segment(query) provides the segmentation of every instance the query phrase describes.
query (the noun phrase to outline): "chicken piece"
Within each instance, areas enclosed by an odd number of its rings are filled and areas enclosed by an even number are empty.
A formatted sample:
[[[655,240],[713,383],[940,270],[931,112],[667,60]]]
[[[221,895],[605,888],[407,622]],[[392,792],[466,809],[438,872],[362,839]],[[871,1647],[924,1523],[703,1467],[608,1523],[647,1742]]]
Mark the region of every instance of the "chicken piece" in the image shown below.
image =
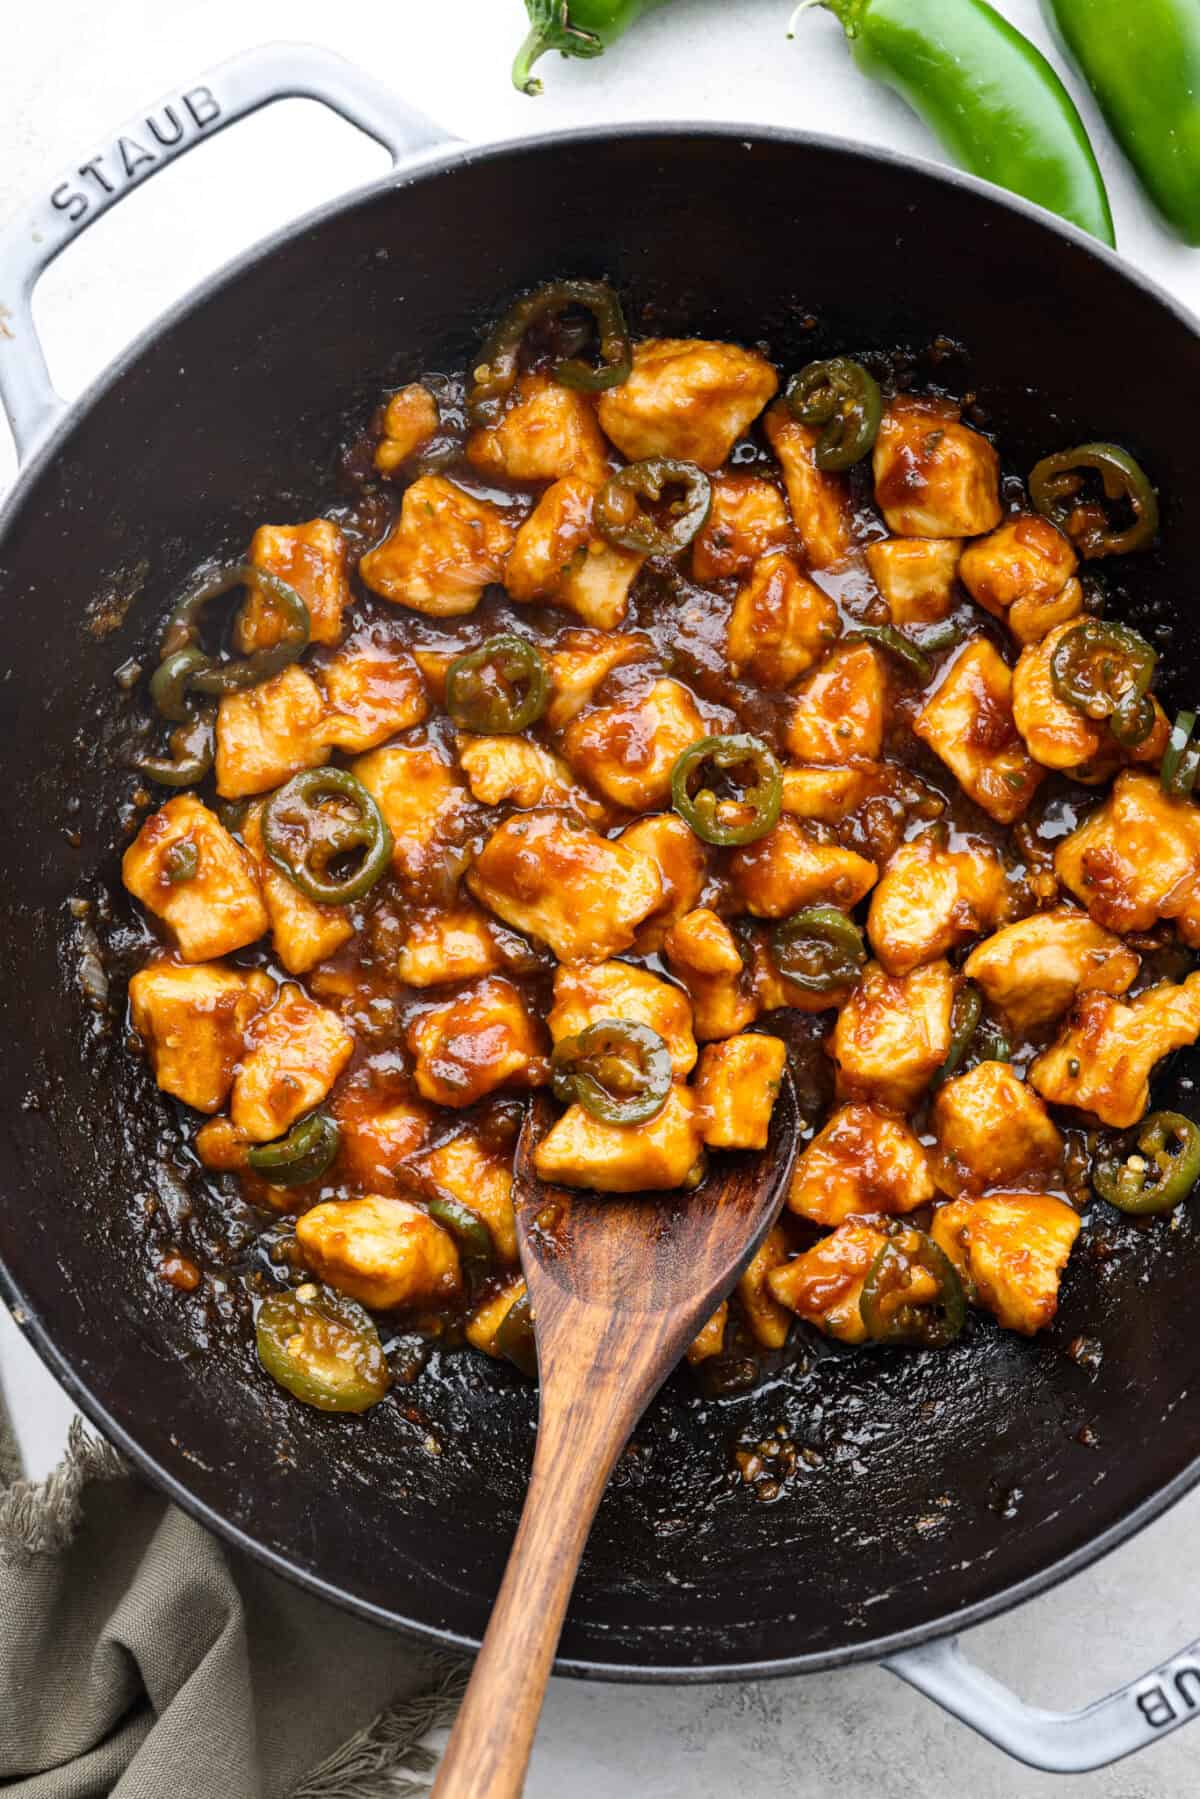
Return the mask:
[[[737,596],[728,624],[727,653],[732,674],[748,673],[760,686],[783,688],[816,663],[839,632],[838,612],[834,602],[800,571],[792,557],[781,551],[759,558]]]
[[[722,1353],[729,1314],[729,1304],[727,1300],[722,1302],[706,1322],[689,1347],[686,1354],[689,1365],[695,1366]]]
[[[222,798],[237,799],[272,790],[303,769],[320,765],[328,759],[330,740],[324,697],[312,678],[296,665],[290,665],[272,678],[249,689],[224,696],[219,702],[215,736],[216,789]]]
[[[932,623],[944,619],[954,607],[955,583],[962,545],[961,538],[894,537],[867,544],[864,554],[871,576],[888,606],[891,623],[897,626]]]
[[[782,401],[769,409],[764,422],[766,434],[782,469],[793,526],[809,568],[822,570],[842,564],[854,546],[853,521],[847,484],[843,475],[818,470],[812,454],[821,432],[794,419]]]
[[[433,617],[456,616],[473,610],[487,585],[501,582],[514,535],[510,522],[494,504],[473,497],[440,475],[423,475],[404,491],[399,518],[384,541],[360,558],[359,573],[366,586],[383,597]]]
[[[969,544],[962,555],[958,576],[974,600],[986,610],[1002,620],[1017,601],[1025,599],[1041,602],[1053,599],[1076,572],[1078,559],[1069,539],[1048,519],[1032,512],[1010,517],[995,530]]]
[[[492,834],[466,877],[473,896],[511,927],[546,942],[561,962],[601,961],[631,946],[638,925],[662,903],[662,887],[653,862],[619,842],[609,841],[566,813],[542,811],[512,816]]]
[[[355,754],[371,750],[394,735],[423,722],[429,710],[422,678],[410,654],[377,627],[346,645],[320,672],[327,703],[327,718],[323,734],[334,747]]]
[[[996,451],[984,436],[960,423],[956,406],[939,399],[901,395],[891,401],[885,410],[873,452],[874,495],[890,532],[896,535],[943,539],[977,535],[995,530],[1002,518],[998,487],[999,463]]]
[[[752,1336],[761,1347],[773,1350],[782,1349],[786,1343],[791,1323],[789,1312],[773,1295],[768,1284],[770,1275],[788,1260],[788,1244],[784,1231],[777,1225],[771,1229],[739,1280],[736,1292]]]
[[[693,1030],[699,1043],[725,1040],[735,1036],[755,1021],[765,1006],[756,992],[751,970],[737,976],[711,977],[679,974],[686,987],[693,1009]]]
[[[1065,1012],[1079,991],[1095,991],[1118,995],[1128,990],[1140,967],[1139,957],[1116,937],[1093,922],[1086,914],[1065,906],[1009,924],[975,948],[964,965],[963,974],[981,987],[990,1002],[1003,1012],[1013,1029],[1024,1036],[1037,1030]]]
[[[1087,908],[1095,923],[1122,934],[1149,930],[1160,917],[1174,919],[1186,944],[1200,946],[1200,809],[1191,801],[1167,796],[1153,775],[1127,770],[1118,776],[1107,799],[1089,818],[1059,845],[1054,861],[1058,878]]]
[[[1064,1143],[1040,1099],[1006,1062],[985,1061],[944,1084],[933,1103],[931,1123],[937,1137],[933,1174],[939,1188],[954,1197],[995,1187],[1039,1187],[1061,1170]]]
[[[555,380],[548,374],[529,372],[519,377],[511,402],[497,424],[472,430],[466,442],[467,459],[487,476],[518,482],[554,481],[575,474],[600,484],[607,478],[609,466],[607,450],[590,397]]]
[[[668,934],[665,947],[669,962],[687,972],[710,976],[735,975],[742,970],[743,959],[732,934],[725,922],[714,912],[707,908],[696,908],[680,920]]]
[[[1010,903],[1003,866],[992,848],[970,847],[954,851],[945,848],[932,833],[925,833],[903,845],[892,855],[872,895],[867,924],[868,937],[877,959],[890,974],[902,975],[924,963],[936,960],[957,944],[986,931],[1001,922]]]
[[[766,1147],[771,1116],[780,1088],[786,1060],[786,1047],[779,1038],[755,1033],[735,1036],[725,1041],[705,1046],[693,1088],[702,1123],[702,1136],[709,1147],[727,1149],[762,1149]]]
[[[1001,1193],[978,1199],[955,1201],[937,1208],[929,1235],[955,1266],[971,1299],[991,1311],[1004,1327],[1029,1336],[1051,1324],[1057,1309],[1059,1282],[1080,1228],[1080,1218],[1063,1200],[1046,1194]]]
[[[1171,1051],[1193,1044],[1200,1035],[1200,975],[1197,971],[1178,984],[1167,982],[1148,989],[1128,1003],[1105,993],[1087,992],[1077,998],[1059,1040],[1036,1059],[1030,1070],[1030,1082],[1047,1101],[1091,1112],[1105,1124],[1118,1129],[1132,1126],[1143,1117],[1149,1102],[1149,1081],[1156,1064]]]
[[[191,793],[177,795],[147,819],[122,858],[122,877],[127,890],[169,929],[185,962],[201,962],[234,952],[261,937],[270,924],[252,860],[223,827],[217,817]]]
[[[248,1141],[226,1116],[208,1117],[195,1133],[193,1147],[197,1156],[205,1167],[215,1172],[243,1172],[248,1166]]]
[[[554,978],[554,1002],[546,1020],[554,1044],[575,1036],[604,1019],[647,1025],[661,1037],[671,1056],[674,1079],[684,1080],[696,1063],[698,1051],[691,1027],[691,1010],[686,994],[670,983],[646,971],[615,959],[599,964],[577,964],[559,967]]]
[[[328,519],[318,518],[296,526],[262,526],[254,533],[247,560],[250,567],[272,573],[296,592],[309,611],[311,643],[334,644],[340,638],[343,610],[351,601],[347,545],[341,530]],[[286,617],[277,600],[263,587],[250,586],[234,627],[234,645],[241,656],[274,647],[287,632]]]
[[[865,1100],[905,1113],[913,1107],[949,1053],[955,981],[948,962],[937,961],[897,978],[872,963],[838,1015],[832,1043],[838,1097]]]
[[[159,1088],[200,1112],[215,1113],[224,1104],[243,1053],[246,1033],[252,1021],[275,994],[275,984],[262,972],[247,973],[211,963],[185,967],[157,961],[135,973],[128,982],[131,1019],[147,1050]]]
[[[331,1108],[340,1132],[337,1172],[358,1187],[389,1198],[402,1191],[397,1175],[405,1161],[419,1151],[427,1138],[434,1115],[431,1108],[419,1100],[376,1086],[374,1082],[365,1085],[354,1075],[340,1088]]]
[[[819,1225],[837,1226],[853,1215],[907,1213],[933,1199],[935,1190],[928,1154],[905,1122],[868,1104],[852,1103],[841,1105],[797,1159],[786,1202],[792,1211]]]
[[[549,1073],[539,1026],[529,1014],[517,989],[503,977],[488,977],[421,1015],[408,1028],[406,1043],[415,1058],[414,1079],[418,1092],[426,1099],[455,1109],[470,1105],[502,1086],[534,1087],[545,1083]]]
[[[436,650],[417,644],[412,646],[411,655],[422,677],[428,694],[439,705],[444,706],[448,673],[451,666],[464,651],[462,647],[445,650]]]
[[[453,1238],[425,1213],[404,1199],[372,1194],[358,1199],[320,1203],[301,1215],[296,1222],[296,1244],[307,1266],[325,1283],[376,1311],[403,1307],[444,1305],[455,1300],[461,1291],[461,1268]]]
[[[1051,670],[1052,657],[1063,637],[1077,626],[1073,619],[1053,628],[1042,640],[1023,649],[1012,675],[1012,710],[1016,726],[1034,760],[1051,769],[1073,769],[1092,760],[1111,739],[1105,727],[1059,697],[1054,688]]]
[[[592,823],[602,823],[608,818],[608,810],[576,782],[569,766],[538,742],[525,736],[503,735],[495,736],[459,736],[458,758],[474,798],[493,807],[506,803],[522,810],[551,806],[573,807]]]
[[[699,1042],[731,1038],[757,1017],[760,1008],[737,945],[726,923],[708,908],[696,908],[677,921],[666,933],[663,946],[669,965],[688,991],[693,1011],[693,1032]]]
[[[605,434],[629,461],[663,457],[692,462],[709,471],[722,467],[735,443],[775,394],[778,383],[776,372],[762,355],[731,344],[694,339],[645,339],[634,345],[632,372],[626,381],[599,395],[598,418]]]
[[[230,1113],[233,1122],[253,1143],[265,1142],[284,1135],[298,1119],[315,1108],[327,1095],[352,1054],[354,1037],[335,1013],[313,1002],[299,986],[289,983],[280,988],[274,1005],[255,1021],[248,1053],[244,1056],[233,1083]]]
[[[644,811],[670,802],[672,772],[680,753],[709,734],[689,689],[671,678],[656,679],[645,693],[584,713],[569,725],[562,739],[565,758],[608,800],[631,811]]]
[[[785,814],[767,835],[730,853],[727,871],[740,898],[752,915],[779,919],[811,904],[832,904],[848,912],[873,886],[877,873],[875,864],[836,843],[819,842],[794,818]]]
[[[658,949],[669,927],[697,904],[705,883],[708,865],[706,848],[679,816],[673,812],[654,814],[638,819],[621,832],[618,840],[622,846],[643,856],[653,864],[659,875],[662,899],[640,930],[635,942],[637,952],[648,954]]]
[[[1006,622],[1015,640],[1023,646],[1038,643],[1056,626],[1079,618],[1084,610],[1084,593],[1080,580],[1072,576],[1056,594],[1048,598],[1030,597],[1017,599],[1008,611]]]
[[[515,1265],[518,1259],[515,1219],[512,1197],[513,1176],[511,1154],[505,1155],[486,1149],[476,1133],[466,1132],[443,1144],[426,1160],[425,1172],[434,1183],[483,1219],[489,1230],[497,1258],[507,1265]]]
[[[574,611],[591,627],[610,631],[625,617],[630,589],[645,557],[609,543],[593,528],[593,509],[601,484],[576,474],[553,483],[517,532],[504,576],[509,596],[520,602],[550,602]]]
[[[636,1125],[613,1124],[594,1117],[578,1104],[570,1105],[537,1146],[534,1156],[535,1170],[542,1181],[604,1192],[631,1192],[674,1189],[685,1184],[696,1171],[702,1155],[702,1139],[691,1092],[676,1083],[657,1117]]]
[[[415,382],[393,394],[388,400],[383,419],[383,434],[374,452],[374,465],[377,471],[386,476],[394,474],[434,436],[440,423],[437,404],[429,390]]]
[[[747,573],[756,561],[774,551],[787,548],[792,536],[788,511],[781,491],[770,481],[756,475],[735,473],[717,476],[712,483],[712,504],[708,519],[692,543],[692,579],[701,584]]]
[[[262,828],[263,805],[259,803],[248,810],[241,830],[245,844],[254,858],[269,920],[275,953],[289,974],[302,975],[330,956],[353,936],[356,929],[346,907],[321,904],[310,899],[266,856]]]
[[[562,634],[547,661],[550,696],[545,716],[546,725],[552,732],[560,732],[589,704],[600,685],[615,668],[648,658],[653,652],[648,642],[636,636],[603,630],[570,629]]]
[[[799,761],[818,764],[841,764],[856,759],[877,760],[882,748],[888,696],[886,667],[879,653],[867,643],[839,645],[797,686],[795,704],[787,729],[787,747]]]
[[[858,764],[850,767],[816,766],[788,766],[783,769],[782,811],[798,818],[830,825],[838,825],[871,794],[882,770],[870,765]]]
[[[1012,701],[1013,677],[1008,667],[988,639],[973,638],[957,656],[911,726],[915,735],[927,743],[950,769],[970,798],[999,823],[1012,824],[1027,808],[1044,774],[1030,757],[1014,722]]]
[[[497,1346],[497,1336],[510,1310],[526,1293],[526,1284],[523,1278],[518,1277],[477,1305],[468,1317],[465,1332],[468,1342],[475,1348],[495,1359],[505,1359]]]
[[[799,1256],[768,1274],[767,1286],[775,1299],[824,1333],[849,1344],[861,1344],[868,1336],[860,1312],[861,1294],[871,1266],[888,1241],[884,1232],[855,1221],[842,1224]]]
[[[395,963],[396,979],[407,985],[421,988],[459,982],[491,973],[502,967],[504,962],[486,917],[470,905],[412,913],[407,916],[407,936]]]
[[[393,867],[410,882],[419,885],[445,862],[447,846],[461,841],[472,816],[471,801],[455,772],[435,745],[395,746],[380,748],[353,762],[352,771],[377,801],[393,837]]]

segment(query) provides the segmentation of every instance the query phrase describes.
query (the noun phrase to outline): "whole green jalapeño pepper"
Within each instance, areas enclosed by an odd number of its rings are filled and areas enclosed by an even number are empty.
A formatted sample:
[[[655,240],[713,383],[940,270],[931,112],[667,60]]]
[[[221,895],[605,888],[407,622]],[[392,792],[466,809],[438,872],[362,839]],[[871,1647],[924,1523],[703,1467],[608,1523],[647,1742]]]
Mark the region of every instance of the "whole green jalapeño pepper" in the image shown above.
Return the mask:
[[[1188,244],[1200,246],[1200,7],[1195,0],[1043,0],[1043,8],[1090,86],[1104,118],[1163,217]]]
[[[801,11],[819,4],[835,14],[849,39],[855,63],[866,74],[893,88],[918,114],[958,165],[1054,212],[1111,246],[1116,242],[1106,190],[1087,133],[1072,100],[1052,67],[1036,48],[984,0],[803,0]]]
[[[598,56],[613,43],[645,12],[662,0],[525,0],[531,27],[513,64],[512,79],[518,90],[531,96],[542,92],[542,82],[532,75],[533,66],[542,55],[551,50],[558,50],[567,56],[588,59]]]

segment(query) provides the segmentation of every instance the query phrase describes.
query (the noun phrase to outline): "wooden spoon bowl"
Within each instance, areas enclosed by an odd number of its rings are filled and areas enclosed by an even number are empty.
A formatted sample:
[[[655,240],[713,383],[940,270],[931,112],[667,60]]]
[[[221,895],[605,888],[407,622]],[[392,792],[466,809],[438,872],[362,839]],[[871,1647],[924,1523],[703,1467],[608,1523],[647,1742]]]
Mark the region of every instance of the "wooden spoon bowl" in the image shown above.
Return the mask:
[[[533,1314],[541,1385],[538,1441],[527,1499],[489,1627],[433,1790],[435,1799],[518,1799],[549,1674],[581,1555],[609,1475],[642,1411],[753,1256],[780,1211],[803,1128],[793,1086],[785,1073],[765,1151],[719,1155],[695,1191],[609,1196],[544,1184],[533,1167],[534,1152],[555,1111],[541,1095],[531,1102],[516,1153],[514,1191],[518,1241]]]

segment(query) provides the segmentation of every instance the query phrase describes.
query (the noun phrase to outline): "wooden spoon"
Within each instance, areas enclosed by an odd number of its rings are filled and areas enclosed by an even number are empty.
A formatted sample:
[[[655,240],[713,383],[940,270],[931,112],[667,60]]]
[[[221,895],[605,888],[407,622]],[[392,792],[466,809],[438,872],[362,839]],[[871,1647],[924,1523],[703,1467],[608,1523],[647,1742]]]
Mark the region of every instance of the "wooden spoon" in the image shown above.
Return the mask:
[[[590,1528],[612,1468],[644,1408],[747,1264],[780,1211],[802,1128],[791,1079],[785,1074],[765,1151],[725,1156],[695,1192],[605,1197],[541,1183],[533,1170],[533,1152],[554,1115],[545,1098],[533,1100],[516,1153],[514,1196],[520,1253],[534,1316],[541,1389],[539,1432],[528,1494],[503,1580],[465,1697],[433,1788],[434,1799],[519,1799],[562,1623]]]

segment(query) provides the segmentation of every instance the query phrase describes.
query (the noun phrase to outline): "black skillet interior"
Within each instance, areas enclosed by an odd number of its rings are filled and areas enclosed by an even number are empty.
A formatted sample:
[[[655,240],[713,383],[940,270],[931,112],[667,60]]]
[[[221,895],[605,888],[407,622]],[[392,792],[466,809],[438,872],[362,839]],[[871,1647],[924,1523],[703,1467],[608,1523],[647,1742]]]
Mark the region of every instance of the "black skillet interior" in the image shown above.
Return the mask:
[[[515,290],[558,273],[609,274],[628,297],[641,329],[762,340],[785,368],[832,348],[923,347],[942,332],[969,350],[943,374],[949,386],[974,385],[1018,467],[1060,443],[1110,436],[1143,455],[1165,498],[1162,550],[1122,571],[1133,617],[1154,606],[1177,622],[1166,656],[1170,700],[1200,691],[1200,647],[1189,625],[1194,552],[1183,514],[1196,469],[1188,394],[1200,380],[1200,341],[1184,321],[1087,248],[998,199],[844,147],[683,131],[582,138],[490,153],[335,208],[214,289],[130,361],[26,489],[0,548],[5,775],[0,787],[0,876],[6,956],[0,991],[4,1258],[11,1287],[87,1402],[212,1520],[335,1597],[434,1634],[478,1637],[516,1521],[533,1438],[536,1400],[521,1379],[472,1355],[452,1359],[362,1421],[330,1419],[294,1404],[256,1371],[242,1319],[147,1278],[164,1241],[204,1239],[210,1219],[171,1160],[177,1127],[121,1046],[119,989],[114,1030],[80,998],[76,975],[87,939],[67,902],[115,876],[119,808],[134,783],[110,766],[124,711],[112,671],[150,636],[174,588],[202,557],[239,548],[261,520],[308,516],[347,411],[364,416],[383,389],[426,368],[464,364],[484,324]],[[1193,1325],[1198,1249],[1186,1213],[1178,1229],[1094,1223],[1067,1276],[1059,1324],[1031,1343],[974,1322],[967,1341],[942,1356],[825,1353],[744,1398],[705,1402],[682,1376],[650,1412],[599,1516],[562,1647],[568,1665],[605,1675],[831,1663],[990,1605],[1096,1542],[1184,1473],[1200,1447],[1200,1337]],[[780,1427],[805,1453],[778,1501],[764,1504],[730,1474],[729,1443]],[[1064,1352],[1082,1332],[1103,1352],[1086,1367]],[[1164,1088],[1189,1109],[1178,1062]]]

